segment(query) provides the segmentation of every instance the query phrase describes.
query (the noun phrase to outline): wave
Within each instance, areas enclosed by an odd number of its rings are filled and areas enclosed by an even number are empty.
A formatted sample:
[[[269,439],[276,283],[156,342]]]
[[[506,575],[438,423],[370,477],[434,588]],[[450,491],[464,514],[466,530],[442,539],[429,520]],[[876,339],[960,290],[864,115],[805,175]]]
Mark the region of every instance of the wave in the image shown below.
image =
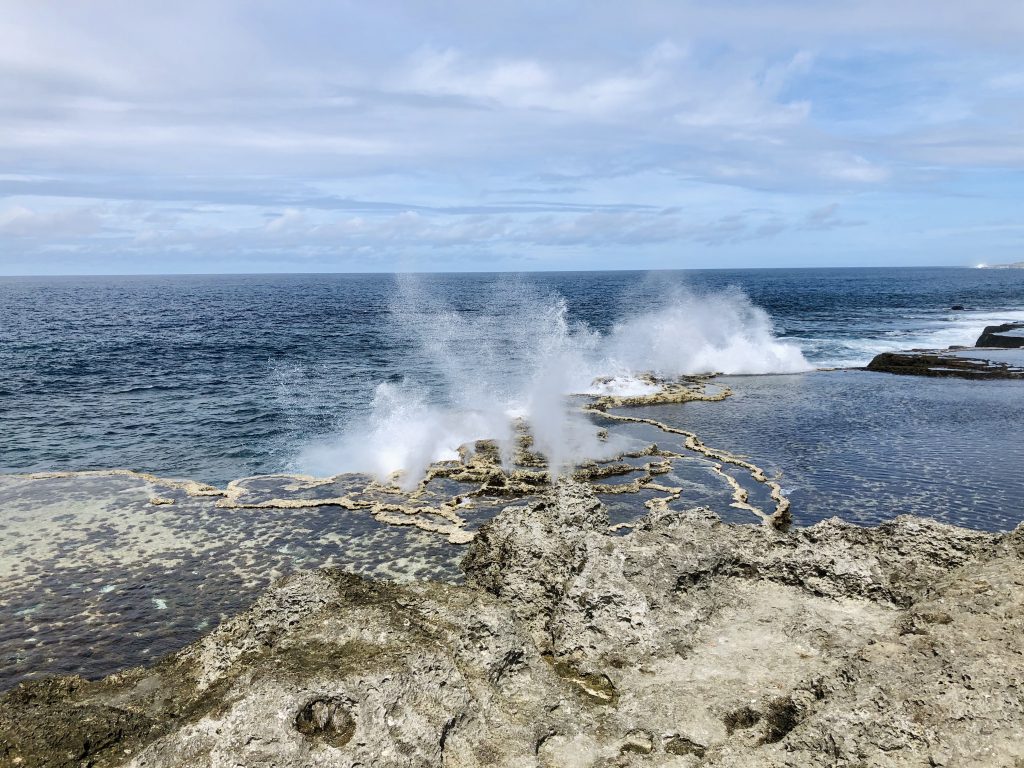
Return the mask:
[[[798,345],[775,338],[771,319],[765,311],[754,305],[740,289],[732,288],[720,292],[699,294],[676,287],[663,296],[654,307],[623,319],[615,325],[605,342],[608,364],[617,363],[630,371],[648,371],[667,376],[703,373],[744,374],[793,373],[807,370],[811,367]]]
[[[877,329],[872,333],[863,328],[857,329],[859,335],[845,338],[836,336],[817,338],[794,336],[788,340],[798,343],[812,363],[821,367],[860,367],[866,365],[877,354],[916,348],[929,349],[945,349],[951,346],[973,346],[986,326],[1012,322],[1024,322],[1024,311],[1017,309],[998,310],[988,309],[948,312],[922,315],[896,316],[890,322],[896,327]]]
[[[603,333],[571,319],[564,298],[511,278],[485,291],[474,308],[452,308],[414,276],[402,276],[390,307],[390,336],[412,341],[407,376],[400,382],[382,382],[376,387],[368,416],[302,445],[292,464],[297,471],[319,475],[367,471],[384,480],[399,472],[399,484],[408,489],[416,485],[431,462],[457,458],[459,446],[484,438],[496,440],[504,461],[510,465],[517,421],[524,422],[555,475],[586,458],[601,459],[621,449],[602,440],[598,429],[571,405],[572,394],[639,394],[652,388],[637,375],[649,373],[665,377],[714,372],[739,374],[796,372],[812,369],[797,345],[775,338],[770,317],[738,289],[700,294],[678,286],[664,290],[641,311],[624,314]]]

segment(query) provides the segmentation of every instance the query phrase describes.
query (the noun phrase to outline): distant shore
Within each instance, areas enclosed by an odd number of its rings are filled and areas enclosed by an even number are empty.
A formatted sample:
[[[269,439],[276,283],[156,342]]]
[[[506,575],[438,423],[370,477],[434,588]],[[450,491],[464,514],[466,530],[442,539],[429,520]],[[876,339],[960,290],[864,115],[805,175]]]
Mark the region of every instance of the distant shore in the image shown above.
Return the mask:
[[[983,269],[1024,269],[1024,261],[1004,264],[982,264],[978,265],[978,268]]]

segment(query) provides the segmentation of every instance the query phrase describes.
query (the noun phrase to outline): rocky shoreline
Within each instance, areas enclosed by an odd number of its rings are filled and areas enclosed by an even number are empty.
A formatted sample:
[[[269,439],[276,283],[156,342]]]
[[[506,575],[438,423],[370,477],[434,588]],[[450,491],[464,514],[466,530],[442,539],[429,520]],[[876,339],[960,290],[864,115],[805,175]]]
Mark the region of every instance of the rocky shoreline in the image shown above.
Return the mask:
[[[944,378],[949,377],[984,380],[995,379],[1024,379],[1024,323],[1007,323],[1000,325],[986,327],[973,347],[951,347],[945,350],[925,349],[881,353],[875,356],[865,368],[870,371]]]
[[[153,667],[131,669],[97,681],[61,677],[23,683],[0,698],[0,764],[12,766],[555,766],[617,765],[736,766],[1011,766],[1024,764],[1024,529],[989,535],[908,516],[868,529],[833,520],[786,532],[769,525],[727,525],[708,512],[653,510],[626,536],[609,532],[606,512],[591,490],[568,481],[529,506],[510,506],[481,528],[463,561],[466,585],[419,582],[401,586],[328,569],[295,574],[276,583],[248,610]]]

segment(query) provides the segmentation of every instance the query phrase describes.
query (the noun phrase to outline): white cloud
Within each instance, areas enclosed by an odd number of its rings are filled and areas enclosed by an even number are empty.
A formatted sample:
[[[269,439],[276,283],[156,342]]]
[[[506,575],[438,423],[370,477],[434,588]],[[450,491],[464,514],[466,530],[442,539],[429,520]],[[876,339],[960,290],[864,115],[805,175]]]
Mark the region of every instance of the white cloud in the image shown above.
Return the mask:
[[[265,226],[266,231],[272,233],[284,232],[301,228],[307,221],[306,217],[301,211],[294,209],[287,209],[282,213],[269,221]]]
[[[1024,91],[1024,71],[1014,71],[999,74],[990,78],[987,84],[992,89],[1003,91]]]
[[[706,3],[693,0],[642,0],[629,7],[603,0],[558,7],[532,0],[511,4],[397,2],[384,5],[185,0],[169,5],[112,0],[68,4],[52,0],[9,0],[0,9],[0,193],[18,201],[0,217],[0,234],[66,245],[71,237],[99,250],[117,236],[158,257],[157,247],[200,248],[218,238],[240,237],[254,247],[323,247],[331,236],[369,250],[412,246],[418,236],[431,248],[483,242],[587,249],[609,244],[730,243],[835,226],[834,219],[803,219],[802,212],[878,190],[894,191],[911,207],[970,174],[1024,168],[1020,137],[1024,7],[1018,0],[916,0],[845,3],[768,2]],[[145,221],[112,209],[128,199],[156,206]],[[90,198],[89,205],[67,207],[73,197]],[[253,219],[254,205],[275,215]]]
[[[103,219],[92,209],[77,207],[51,211],[37,211],[21,205],[16,205],[0,211],[0,235],[4,235],[23,238],[42,237],[53,239],[91,235],[100,231]]]
[[[872,163],[863,157],[855,154],[844,154],[836,153],[827,155],[823,160],[823,169],[826,174],[840,181],[846,181],[869,184],[884,182],[890,178],[891,173],[888,169]]]

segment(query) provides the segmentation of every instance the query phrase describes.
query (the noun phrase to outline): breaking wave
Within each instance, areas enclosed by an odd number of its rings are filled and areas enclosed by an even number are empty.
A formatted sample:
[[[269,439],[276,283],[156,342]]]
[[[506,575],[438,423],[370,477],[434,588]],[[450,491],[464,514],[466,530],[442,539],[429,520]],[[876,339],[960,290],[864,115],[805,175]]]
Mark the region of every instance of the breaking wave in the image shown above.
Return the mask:
[[[888,318],[879,318],[874,321],[874,333],[869,334],[855,325],[853,335],[821,337],[791,336],[791,340],[798,343],[808,357],[817,367],[864,367],[876,354],[917,348],[928,349],[943,349],[953,346],[974,346],[984,327],[1010,322],[1024,322],[1024,310],[968,310],[966,311],[899,314]]]
[[[534,439],[534,448],[544,454],[556,474],[586,458],[603,458],[620,450],[599,438],[598,429],[570,404],[573,394],[640,394],[652,388],[637,375],[648,372],[665,377],[702,373],[753,374],[798,372],[812,368],[796,345],[776,339],[769,316],[738,289],[699,294],[682,287],[666,289],[640,311],[625,313],[603,333],[571,319],[564,298],[512,280],[487,291],[475,309],[448,307],[412,276],[402,276],[390,309],[391,333],[415,342],[408,375],[401,381],[377,385],[368,417],[302,446],[293,464],[297,470],[318,475],[365,471],[384,479],[399,471],[401,486],[415,487],[430,462],[457,458],[459,445],[486,437],[497,441],[506,460],[510,462],[517,419],[526,423]]]

